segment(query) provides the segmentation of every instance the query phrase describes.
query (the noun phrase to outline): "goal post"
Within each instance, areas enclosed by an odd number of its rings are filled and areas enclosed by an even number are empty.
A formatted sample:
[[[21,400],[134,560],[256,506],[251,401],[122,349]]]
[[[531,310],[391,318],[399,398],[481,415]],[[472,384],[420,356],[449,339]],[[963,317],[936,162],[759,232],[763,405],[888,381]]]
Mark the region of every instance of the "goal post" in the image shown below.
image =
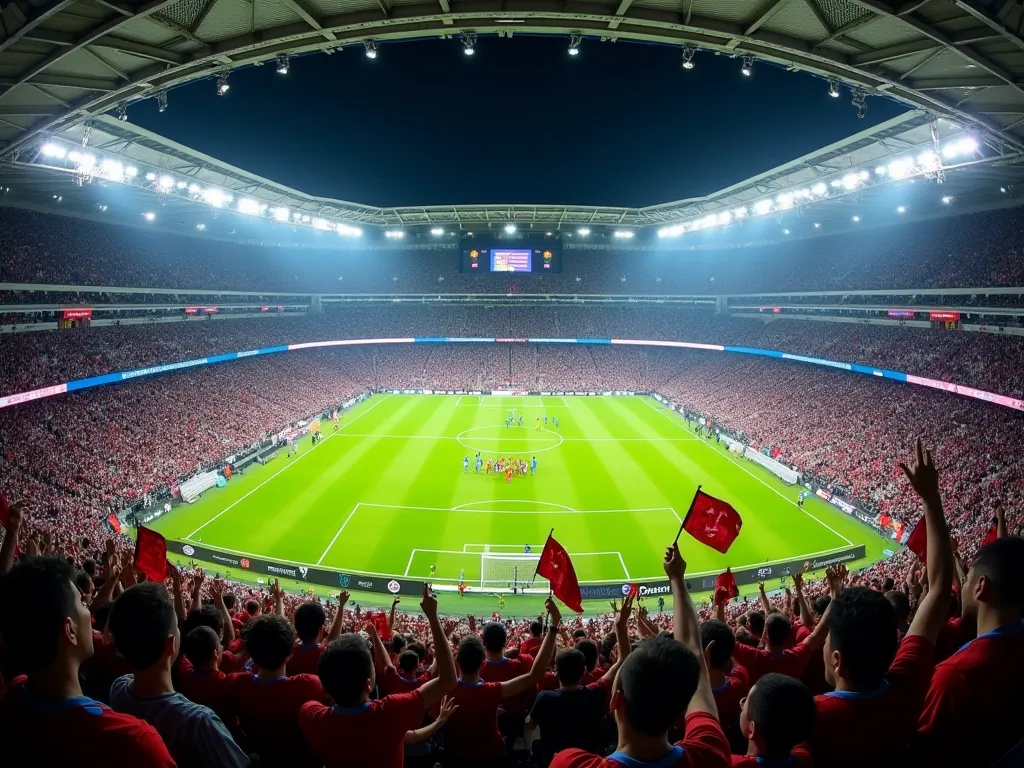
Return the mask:
[[[540,555],[526,554],[506,554],[487,552],[481,554],[481,573],[480,588],[493,588],[510,589],[530,586],[540,559]],[[546,580],[539,579],[541,588],[546,584]]]

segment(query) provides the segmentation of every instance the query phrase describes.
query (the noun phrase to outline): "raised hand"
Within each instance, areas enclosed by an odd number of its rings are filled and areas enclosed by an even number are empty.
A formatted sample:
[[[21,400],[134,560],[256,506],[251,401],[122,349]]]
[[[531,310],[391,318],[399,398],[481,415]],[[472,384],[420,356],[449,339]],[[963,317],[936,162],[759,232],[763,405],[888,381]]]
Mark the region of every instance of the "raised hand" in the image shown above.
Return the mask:
[[[634,602],[634,595],[632,592],[624,598],[622,606],[616,618],[616,625],[624,628],[628,627],[628,622],[630,618],[633,604]],[[642,607],[639,611],[643,611]]]
[[[792,578],[795,590],[798,592],[802,591],[803,585],[803,573],[796,573],[792,575]]]
[[[346,604],[350,598],[350,593],[346,590],[344,590],[339,593],[338,599],[339,601],[339,610],[343,610]]]
[[[544,607],[548,615],[549,613],[551,626],[557,626],[561,620],[561,615],[557,606],[552,598],[548,597],[545,601]]]
[[[678,543],[674,543],[671,547],[667,548],[664,556],[663,567],[666,574],[670,581],[677,580],[681,583],[685,573],[686,563],[682,556],[678,547]]]
[[[916,462],[913,468],[901,462],[900,466],[916,493],[926,502],[940,502],[938,479],[938,472],[934,464],[931,451],[924,448],[922,440],[918,438],[916,444]]]
[[[458,709],[459,705],[455,703],[454,697],[444,696],[441,701],[440,709],[437,720],[443,723],[447,721]]]
[[[428,584],[424,582],[420,608],[428,618],[437,616],[438,605],[436,597],[432,593]]]
[[[848,570],[844,564],[830,567],[826,569],[826,578],[829,588],[830,593],[833,598],[837,597],[842,590],[845,581],[848,574]]]

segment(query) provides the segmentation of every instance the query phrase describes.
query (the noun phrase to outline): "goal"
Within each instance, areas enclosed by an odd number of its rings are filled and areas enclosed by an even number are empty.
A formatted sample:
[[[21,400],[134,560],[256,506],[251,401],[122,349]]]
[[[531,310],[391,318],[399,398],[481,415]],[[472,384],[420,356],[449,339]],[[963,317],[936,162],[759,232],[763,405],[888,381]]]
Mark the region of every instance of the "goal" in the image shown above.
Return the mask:
[[[540,557],[539,551],[537,555],[527,554],[511,554],[485,553],[481,555],[481,588],[491,588],[510,589],[529,586],[534,576]],[[535,585],[544,588],[547,584],[546,580],[538,577]]]

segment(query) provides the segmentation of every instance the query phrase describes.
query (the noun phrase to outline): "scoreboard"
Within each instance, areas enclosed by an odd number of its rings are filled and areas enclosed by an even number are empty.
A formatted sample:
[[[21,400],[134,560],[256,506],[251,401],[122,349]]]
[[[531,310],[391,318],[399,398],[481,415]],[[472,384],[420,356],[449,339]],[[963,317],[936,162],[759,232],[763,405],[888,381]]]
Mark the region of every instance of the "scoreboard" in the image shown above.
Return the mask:
[[[510,244],[506,242],[475,239],[461,243],[459,271],[465,273],[494,273],[498,274],[521,273],[560,273],[562,269],[562,257],[560,242],[547,242],[541,245],[522,243]]]

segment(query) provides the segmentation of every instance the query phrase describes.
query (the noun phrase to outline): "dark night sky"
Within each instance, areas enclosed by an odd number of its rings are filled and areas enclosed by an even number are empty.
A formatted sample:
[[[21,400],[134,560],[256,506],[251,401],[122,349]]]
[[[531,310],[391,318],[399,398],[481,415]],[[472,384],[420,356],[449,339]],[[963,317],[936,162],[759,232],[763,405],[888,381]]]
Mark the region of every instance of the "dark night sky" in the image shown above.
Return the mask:
[[[277,75],[272,63],[231,73],[229,95],[217,98],[212,80],[202,80],[170,92],[168,111],[158,115],[153,99],[129,107],[130,121],[244,169],[311,194],[377,205],[484,203],[558,203],[639,206],[706,194],[788,161],[903,112],[902,104],[871,97],[866,118],[858,119],[845,86],[840,99],[828,98],[826,81],[758,62],[751,78],[741,76],[739,60],[698,51],[694,70],[682,70],[679,47],[585,41],[578,57],[568,57],[565,38],[519,37],[511,39],[480,38],[475,57],[464,56],[459,40],[430,40],[382,45],[375,61],[366,58],[360,45],[332,54],[293,58],[288,76]]]

